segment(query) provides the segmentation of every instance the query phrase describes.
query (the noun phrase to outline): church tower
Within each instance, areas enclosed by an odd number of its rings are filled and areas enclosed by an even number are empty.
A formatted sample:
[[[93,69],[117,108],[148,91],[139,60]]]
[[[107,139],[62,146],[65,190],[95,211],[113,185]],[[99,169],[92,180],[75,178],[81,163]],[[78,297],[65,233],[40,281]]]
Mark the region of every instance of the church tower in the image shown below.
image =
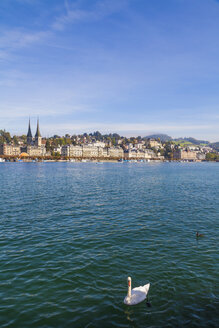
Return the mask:
[[[30,145],[31,145],[33,140],[32,135],[30,124],[30,118],[29,120],[29,124],[27,136],[27,144]]]
[[[35,136],[35,146],[40,147],[42,144],[42,139],[39,128],[39,118],[37,121],[37,128]]]

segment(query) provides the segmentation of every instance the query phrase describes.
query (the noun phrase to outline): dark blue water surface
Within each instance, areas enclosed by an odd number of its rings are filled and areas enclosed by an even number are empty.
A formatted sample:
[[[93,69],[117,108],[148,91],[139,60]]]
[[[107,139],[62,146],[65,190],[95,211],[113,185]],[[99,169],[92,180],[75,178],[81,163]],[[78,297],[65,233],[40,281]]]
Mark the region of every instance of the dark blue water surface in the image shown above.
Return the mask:
[[[218,243],[219,191],[219,163],[192,163],[130,164],[108,163],[101,165],[93,163],[0,163],[0,327],[176,327],[219,327],[219,294],[218,283],[219,261]],[[147,307],[145,301],[131,308],[122,303],[127,291],[127,275],[132,277],[133,287],[151,282],[149,294],[152,307]],[[197,240],[195,235],[197,230],[205,236]]]

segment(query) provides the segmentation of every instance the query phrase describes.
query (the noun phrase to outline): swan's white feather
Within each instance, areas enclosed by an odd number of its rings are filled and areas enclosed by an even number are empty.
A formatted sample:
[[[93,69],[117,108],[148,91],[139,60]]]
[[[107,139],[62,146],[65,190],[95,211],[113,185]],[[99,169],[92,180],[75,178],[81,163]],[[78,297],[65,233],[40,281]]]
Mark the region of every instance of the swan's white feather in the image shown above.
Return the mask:
[[[150,283],[148,283],[148,284],[134,288],[131,291],[131,297],[126,296],[124,300],[124,303],[127,305],[135,305],[141,302],[146,299],[147,294],[150,286]]]

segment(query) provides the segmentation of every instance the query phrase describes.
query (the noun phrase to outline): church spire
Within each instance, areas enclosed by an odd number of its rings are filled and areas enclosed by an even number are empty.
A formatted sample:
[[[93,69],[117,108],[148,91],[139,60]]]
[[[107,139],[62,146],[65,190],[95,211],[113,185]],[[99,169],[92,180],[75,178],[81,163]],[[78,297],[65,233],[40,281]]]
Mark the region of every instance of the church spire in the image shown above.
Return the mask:
[[[32,134],[30,124],[30,117],[29,119],[29,123],[27,137],[27,144],[29,144],[29,146],[32,142]]]
[[[35,136],[35,138],[41,137],[40,131],[39,128],[39,119],[38,117],[37,124],[37,128]]]
[[[34,141],[35,146],[40,147],[42,144],[42,139],[39,128],[39,119],[38,117],[37,123],[37,127],[35,137],[35,143]]]

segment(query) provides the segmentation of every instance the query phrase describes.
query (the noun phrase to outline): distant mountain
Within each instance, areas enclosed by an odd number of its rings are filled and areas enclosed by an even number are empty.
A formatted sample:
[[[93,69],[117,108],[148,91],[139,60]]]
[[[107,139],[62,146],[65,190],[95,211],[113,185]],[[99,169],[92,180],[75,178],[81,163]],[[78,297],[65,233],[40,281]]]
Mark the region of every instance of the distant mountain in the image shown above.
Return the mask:
[[[143,138],[146,138],[144,139],[150,138],[157,139],[159,138],[162,142],[171,141],[175,141],[183,144],[190,143],[194,145],[206,145],[210,146],[216,150],[219,150],[219,142],[211,143],[209,141],[203,140],[199,140],[192,137],[188,137],[174,138],[174,139],[170,136],[166,134],[151,134],[153,135],[149,135]]]
[[[218,151],[219,151],[219,142],[214,142],[216,143],[210,143],[209,146]]]
[[[152,134],[154,135],[150,135],[143,138],[149,139],[148,138],[154,139],[158,139],[158,138],[163,142],[167,141],[171,141],[172,139],[173,138],[165,134]]]

